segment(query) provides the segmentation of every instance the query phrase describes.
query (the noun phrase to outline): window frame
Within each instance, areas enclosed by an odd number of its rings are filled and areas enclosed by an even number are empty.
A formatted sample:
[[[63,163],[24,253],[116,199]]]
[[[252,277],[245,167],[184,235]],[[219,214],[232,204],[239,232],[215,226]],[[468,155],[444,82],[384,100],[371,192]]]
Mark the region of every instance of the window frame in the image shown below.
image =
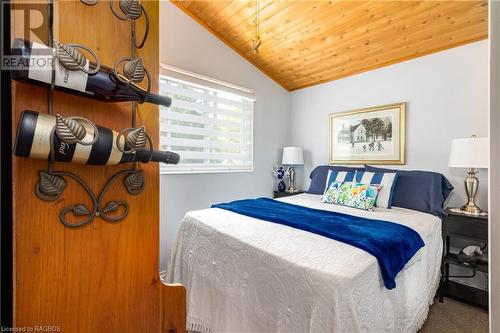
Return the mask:
[[[255,94],[253,90],[215,79],[180,69],[169,65],[161,64],[159,82],[160,86],[162,77],[204,89],[235,95],[251,101],[250,116],[246,118],[250,120],[249,132],[251,137],[249,143],[251,147],[249,151],[251,157],[249,166],[211,165],[202,163],[198,166],[189,166],[183,167],[183,164],[173,165],[164,165],[160,164],[160,175],[167,174],[173,175],[178,174],[204,174],[227,173],[254,173],[255,144],[254,129],[255,113]],[[160,134],[161,130],[161,123],[158,130],[160,141],[163,136]],[[161,114],[159,109],[159,120],[162,119]],[[177,152],[180,154],[182,160],[182,152]]]

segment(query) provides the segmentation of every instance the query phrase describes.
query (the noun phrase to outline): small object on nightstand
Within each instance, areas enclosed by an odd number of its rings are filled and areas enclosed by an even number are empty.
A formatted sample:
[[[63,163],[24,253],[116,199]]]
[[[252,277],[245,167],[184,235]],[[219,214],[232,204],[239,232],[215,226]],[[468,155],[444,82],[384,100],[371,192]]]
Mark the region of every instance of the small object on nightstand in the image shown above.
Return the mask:
[[[274,195],[273,198],[279,198],[291,196],[301,194],[305,192],[297,190],[297,192],[292,193],[286,192],[282,192],[274,191]]]
[[[488,214],[484,212],[476,205],[475,201],[479,186],[479,181],[477,177],[477,168],[488,168],[489,160],[489,142],[488,138],[479,138],[474,135],[470,138],[453,139],[449,162],[449,167],[460,168],[468,168],[467,175],[464,183],[467,196],[467,203],[460,208],[463,214],[475,216]]]
[[[472,246],[470,245],[462,249],[462,251],[465,255],[470,256],[474,256],[475,254],[480,255],[482,255],[483,252],[481,250],[479,246]]]
[[[304,165],[303,158],[303,152],[302,148],[296,147],[284,147],[283,149],[282,164],[286,165],[290,165],[290,183],[287,192],[291,193],[295,193],[299,191],[295,186],[295,165]]]
[[[482,272],[488,275],[488,258],[483,252],[487,245],[488,237],[488,216],[473,216],[467,215],[461,212],[457,213],[447,208],[448,215],[443,221],[442,226],[443,248],[444,246],[441,268],[441,279],[438,294],[440,302],[443,302],[443,297],[449,297],[484,308],[488,308],[488,290],[473,287],[460,282],[455,278],[466,279],[475,277],[477,272]],[[474,245],[465,246],[462,250],[451,250],[451,239],[459,239],[463,242],[481,244],[481,247]],[[468,275],[464,275],[458,276],[450,274],[450,265],[460,266],[466,268],[472,272]]]
[[[278,191],[281,192],[285,192],[286,188],[286,185],[284,181],[282,180],[280,180],[278,184]]]
[[[286,168],[283,166],[277,166],[277,164],[273,170],[272,168],[273,173],[277,179],[278,181],[278,191],[280,192],[284,192],[286,188],[286,185],[284,179],[288,178],[290,175],[290,167]]]

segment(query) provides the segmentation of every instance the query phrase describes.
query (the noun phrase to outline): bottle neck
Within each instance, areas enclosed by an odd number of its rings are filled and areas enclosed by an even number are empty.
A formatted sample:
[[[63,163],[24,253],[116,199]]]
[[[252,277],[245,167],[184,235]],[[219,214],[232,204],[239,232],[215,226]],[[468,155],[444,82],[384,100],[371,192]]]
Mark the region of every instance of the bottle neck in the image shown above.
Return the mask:
[[[145,93],[145,100],[143,101],[150,103],[167,107],[170,107],[172,102],[171,98],[167,96],[164,96],[152,93]]]

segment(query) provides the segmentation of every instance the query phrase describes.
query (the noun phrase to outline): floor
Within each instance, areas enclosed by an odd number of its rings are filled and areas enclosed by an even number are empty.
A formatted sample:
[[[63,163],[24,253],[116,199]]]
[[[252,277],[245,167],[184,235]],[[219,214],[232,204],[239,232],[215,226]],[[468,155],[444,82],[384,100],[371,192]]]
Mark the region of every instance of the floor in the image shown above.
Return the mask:
[[[462,303],[451,299],[445,298],[443,303],[439,303],[436,299],[430,309],[430,311],[427,319],[419,333],[480,333],[484,332],[487,333],[489,328],[488,312],[479,308]]]

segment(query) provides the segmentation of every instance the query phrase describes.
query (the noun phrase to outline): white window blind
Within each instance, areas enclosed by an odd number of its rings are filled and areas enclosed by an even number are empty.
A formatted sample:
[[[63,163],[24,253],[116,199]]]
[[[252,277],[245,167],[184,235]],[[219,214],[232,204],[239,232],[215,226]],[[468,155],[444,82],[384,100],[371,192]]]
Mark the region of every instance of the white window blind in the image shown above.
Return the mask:
[[[191,73],[168,66],[162,65],[160,79],[160,94],[170,96],[173,100],[170,108],[160,107],[160,149],[174,151],[180,155],[180,161],[178,165],[169,165],[161,164],[161,173],[238,172],[253,171],[253,110],[254,98],[253,91]]]

